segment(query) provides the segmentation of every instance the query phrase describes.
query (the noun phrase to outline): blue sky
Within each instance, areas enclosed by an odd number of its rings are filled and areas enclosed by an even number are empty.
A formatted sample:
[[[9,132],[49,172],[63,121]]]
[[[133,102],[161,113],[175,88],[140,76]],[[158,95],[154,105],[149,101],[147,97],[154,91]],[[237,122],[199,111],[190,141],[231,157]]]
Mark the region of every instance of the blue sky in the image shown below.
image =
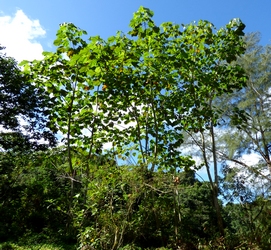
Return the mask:
[[[185,1],[183,0],[170,0],[166,1],[160,0],[78,0],[28,0],[24,1],[20,0],[0,0],[0,44],[7,46],[7,53],[17,58],[17,60],[38,58],[42,50],[48,51],[53,49],[52,45],[55,35],[60,23],[67,22],[71,22],[83,29],[87,31],[89,36],[99,35],[105,38],[114,34],[119,30],[126,32],[129,30],[128,24],[134,12],[138,9],[140,5],[147,7],[154,11],[154,19],[157,24],[168,21],[180,24],[185,24],[202,19],[210,21],[218,28],[227,24],[233,18],[239,17],[246,25],[246,32],[252,32],[257,31],[261,32],[262,37],[261,42],[264,45],[271,43],[271,27],[270,29],[271,17],[270,13],[271,5],[271,0],[265,0],[258,1],[254,0],[204,0]]]

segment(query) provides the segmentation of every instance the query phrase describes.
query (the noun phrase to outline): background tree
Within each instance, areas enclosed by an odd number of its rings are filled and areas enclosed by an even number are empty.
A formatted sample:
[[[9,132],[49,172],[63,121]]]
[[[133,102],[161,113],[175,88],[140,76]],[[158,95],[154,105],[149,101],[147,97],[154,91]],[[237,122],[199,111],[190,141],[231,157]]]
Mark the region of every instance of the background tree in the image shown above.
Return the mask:
[[[271,71],[270,69],[271,49],[269,45],[265,46],[265,47],[258,45],[260,37],[258,33],[253,33],[246,36],[247,50],[245,55],[239,58],[238,62],[241,64],[248,74],[249,79],[247,83],[247,87],[242,89],[242,91],[229,96],[222,101],[234,104],[228,107],[231,108],[237,107],[241,110],[245,111],[249,119],[238,128],[240,129],[233,129],[227,138],[226,134],[222,139],[224,139],[229,150],[228,157],[237,161],[244,154],[251,154],[256,153],[260,159],[258,166],[253,166],[254,171],[261,171],[268,179],[270,175],[270,113],[269,109],[270,103],[270,89]],[[238,139],[231,143],[228,138],[230,135]],[[262,172],[266,169],[268,172]]]
[[[224,184],[225,191],[233,190],[229,192],[225,192],[225,197],[231,202],[236,201],[241,204],[238,208],[242,215],[240,218],[244,223],[240,222],[244,227],[245,223],[249,228],[246,229],[239,227],[239,231],[247,241],[251,243],[255,237],[263,249],[267,249],[269,242],[265,237],[270,231],[270,227],[266,226],[269,222],[270,216],[265,213],[269,210],[270,190],[270,113],[269,109],[270,105],[271,62],[270,45],[263,46],[259,45],[260,37],[259,32],[246,35],[245,39],[247,46],[247,52],[237,60],[246,71],[248,78],[247,86],[239,92],[223,98],[223,103],[230,103],[227,113],[232,112],[232,109],[237,108],[243,112],[246,116],[245,122],[241,122],[242,116],[234,116],[229,128],[228,132],[221,136],[221,158],[225,160],[223,171],[225,175]],[[237,128],[233,129],[232,124],[240,124]],[[244,154],[253,159],[245,160]],[[265,217],[265,221],[261,220]]]
[[[19,186],[18,182],[25,166],[26,159],[35,151],[40,150],[44,150],[50,146],[54,146],[56,142],[54,136],[46,126],[46,113],[47,109],[46,102],[46,95],[37,87],[31,84],[18,67],[16,61],[12,58],[6,56],[2,51],[5,47],[0,47],[0,138],[0,199],[1,197],[0,209],[3,216],[3,220],[1,220],[1,229],[0,237],[8,237],[7,231],[14,230],[14,236],[21,231],[17,223],[19,218],[17,212],[19,211],[20,197],[22,190]]]
[[[3,129],[8,129],[13,132],[22,133],[24,132],[29,134],[20,137],[30,138],[33,139],[31,143],[33,147],[42,147],[42,144],[33,142],[41,139],[46,141],[51,145],[55,145],[54,135],[46,128],[46,120],[47,112],[46,97],[39,87],[32,85],[18,67],[16,61],[12,58],[5,55],[2,51],[5,47],[0,47],[0,89],[1,93],[0,100],[0,123]],[[3,136],[1,142],[9,143]],[[3,148],[12,146],[1,144]],[[12,133],[8,135],[12,137]],[[1,134],[6,132],[4,130]],[[29,139],[27,143],[30,143]]]

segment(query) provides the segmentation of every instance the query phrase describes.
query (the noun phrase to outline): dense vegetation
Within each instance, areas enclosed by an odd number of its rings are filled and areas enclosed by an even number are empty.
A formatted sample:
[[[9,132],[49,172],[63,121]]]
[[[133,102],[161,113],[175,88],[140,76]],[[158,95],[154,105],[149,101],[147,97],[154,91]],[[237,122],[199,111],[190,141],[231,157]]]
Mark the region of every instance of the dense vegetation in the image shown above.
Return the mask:
[[[0,123],[2,127],[0,138],[0,213],[0,240],[2,249],[52,249],[242,249],[270,249],[271,217],[270,188],[270,111],[271,53],[270,46],[260,47],[258,34],[243,35],[245,25],[238,19],[233,19],[223,28],[217,30],[212,24],[206,21],[180,26],[169,22],[156,26],[152,19],[153,12],[140,6],[130,23],[131,30],[126,34],[120,32],[104,41],[101,37],[91,37],[87,42],[83,38],[87,33],[70,23],[64,23],[59,29],[54,43],[57,47],[55,52],[44,52],[44,60],[22,63],[24,70],[20,70],[14,60],[1,53],[0,58]],[[256,163],[244,160],[247,155],[257,157]],[[202,179],[198,174],[206,170],[206,178]]]

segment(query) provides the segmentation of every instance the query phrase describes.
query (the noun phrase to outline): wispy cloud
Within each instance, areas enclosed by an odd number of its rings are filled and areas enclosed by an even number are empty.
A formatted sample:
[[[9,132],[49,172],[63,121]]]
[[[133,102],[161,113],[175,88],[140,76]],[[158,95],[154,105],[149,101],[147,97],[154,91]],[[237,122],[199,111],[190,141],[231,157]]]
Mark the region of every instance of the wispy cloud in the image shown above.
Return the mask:
[[[2,14],[0,17],[0,44],[6,47],[5,51],[7,55],[15,58],[19,62],[23,60],[27,60],[42,59],[42,54],[43,50],[42,46],[37,39],[44,36],[46,32],[41,26],[39,20],[31,20],[22,10],[18,10],[14,16],[4,15]]]

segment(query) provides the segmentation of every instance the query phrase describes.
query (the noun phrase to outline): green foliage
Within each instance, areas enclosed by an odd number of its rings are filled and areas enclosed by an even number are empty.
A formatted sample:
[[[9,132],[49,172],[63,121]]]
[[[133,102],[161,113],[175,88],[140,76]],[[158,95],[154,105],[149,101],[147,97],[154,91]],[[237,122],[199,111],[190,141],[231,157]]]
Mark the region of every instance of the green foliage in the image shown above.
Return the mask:
[[[0,244],[0,249],[3,250],[74,250],[77,249],[73,246],[65,245],[58,244],[60,245],[54,244],[45,244],[33,242],[26,243],[26,242],[15,243],[9,242],[5,242],[7,243]]]
[[[90,148],[90,153],[95,152],[97,143],[113,142],[116,147],[116,153],[129,156],[131,150],[138,152],[137,156],[138,164],[143,164],[145,168],[151,167],[152,172],[158,167],[166,168],[187,167],[194,165],[192,161],[181,155],[178,149],[182,141],[182,129],[203,129],[210,119],[217,116],[208,105],[209,96],[214,97],[241,88],[246,80],[243,70],[237,65],[228,64],[244,51],[244,44],[241,38],[244,25],[240,20],[234,19],[226,27],[219,30],[215,33],[215,27],[207,21],[201,21],[197,24],[188,24],[181,32],[179,26],[169,22],[156,26],[152,20],[153,12],[146,8],[140,7],[130,22],[131,31],[126,35],[119,32],[106,41],[98,37],[90,37],[88,44],[80,37],[87,32],[77,29],[73,24],[65,24],[59,29],[55,43],[58,47],[55,53],[44,53],[45,57],[43,61],[25,64],[35,84],[43,84],[45,91],[49,92],[53,104],[49,118],[50,128],[62,132],[67,140],[68,149],[71,145]],[[120,130],[115,124],[127,124],[126,128]],[[74,171],[70,162],[70,172]],[[83,133],[84,129],[90,132]]]
[[[58,198],[66,203],[66,195],[69,183],[64,179],[59,179],[60,172],[56,169],[52,163],[56,162],[53,156],[50,156],[50,150],[45,153],[39,152],[36,153],[20,154],[1,153],[1,169],[6,171],[1,173],[1,187],[0,192],[2,201],[0,205],[0,210],[2,215],[0,237],[2,241],[10,237],[17,238],[24,235],[28,231],[35,234],[41,234],[51,236],[60,231],[65,231],[67,216],[63,216],[56,208],[50,205],[49,200]],[[57,236],[64,238],[61,234]],[[59,159],[61,156],[58,151]]]
[[[171,173],[155,173],[151,178],[146,180],[144,172],[139,172],[137,168],[133,169],[129,167],[107,168],[104,165],[103,169],[93,168],[93,178],[88,189],[87,200],[85,207],[79,215],[81,232],[79,240],[81,243],[81,247],[86,246],[92,247],[96,249],[117,249],[130,243],[133,242],[135,248],[140,247],[144,249],[155,247],[183,245],[194,245],[195,240],[204,239],[213,237],[213,233],[217,230],[215,221],[212,222],[213,214],[213,209],[210,200],[210,190],[206,185],[202,184],[195,180],[193,175],[182,173],[172,179]],[[191,183],[188,184],[186,178],[190,176]]]
[[[76,168],[77,174],[77,184],[74,188],[75,194],[71,204],[70,195],[70,180],[67,174],[67,157],[63,147],[42,153],[29,154],[16,165],[10,176],[12,185],[8,187],[5,199],[0,208],[1,214],[5,217],[2,221],[2,240],[5,240],[6,232],[20,245],[34,245],[41,246],[45,244],[61,246],[63,242],[75,244],[75,238],[77,234],[80,247],[93,247],[97,249],[116,249],[134,242],[135,248],[140,247],[144,249],[155,246],[150,242],[157,242],[155,247],[170,246],[175,246],[175,225],[180,228],[176,235],[182,244],[192,244],[195,238],[203,236],[199,229],[207,223],[212,213],[212,207],[205,188],[201,189],[201,184],[195,181],[193,175],[183,173],[177,174],[179,182],[173,181],[171,173],[156,173],[147,177],[145,172],[136,167],[116,167],[109,163],[104,163],[97,159],[90,162],[90,173],[88,181],[84,178],[84,171],[80,172],[80,167]],[[182,220],[176,219],[177,212],[181,212]],[[83,160],[82,156],[73,161]],[[188,230],[186,222],[191,224]],[[207,232],[206,237],[212,237]],[[87,186],[82,185],[87,181]]]
[[[19,147],[19,145],[22,140],[27,144],[27,146],[33,149],[42,149],[46,148],[46,145],[41,143],[37,143],[37,140],[42,139],[48,142],[51,146],[55,145],[55,140],[53,134],[45,127],[46,115],[47,117],[46,97],[38,87],[31,84],[25,75],[19,69],[16,62],[13,58],[6,56],[2,51],[5,47],[0,46],[0,101],[1,99],[0,108],[1,108],[0,115],[0,124],[5,129],[11,130],[13,132],[5,132],[1,131],[0,136],[0,147],[8,151],[10,148]],[[22,119],[26,125],[22,126],[20,124],[20,119]],[[13,145],[14,141],[18,141],[18,145]],[[23,135],[28,132],[27,136]]]
[[[17,115],[28,115],[38,121],[41,117],[46,123],[43,128],[50,139],[51,131],[60,134],[63,145],[42,151],[38,144],[33,144],[32,139],[21,132],[0,134],[0,144],[3,151],[0,155],[0,195],[1,199],[0,210],[2,217],[0,235],[1,240],[8,240],[6,232],[16,241],[35,249],[60,249],[63,242],[75,245],[81,249],[226,249],[258,246],[264,249],[268,246],[270,229],[266,219],[270,209],[268,193],[261,197],[254,190],[248,190],[237,181],[235,172],[224,181],[225,197],[242,195],[247,199],[238,204],[229,204],[224,207],[218,198],[219,190],[217,163],[221,158],[211,153],[216,151],[215,143],[210,148],[206,134],[214,135],[214,126],[221,126],[221,118],[226,117],[221,102],[233,93],[234,99],[226,121],[228,126],[239,126],[232,130],[237,139],[243,137],[239,130],[260,132],[268,138],[268,112],[258,114],[269,100],[269,93],[262,99],[257,94],[268,90],[269,75],[255,72],[259,90],[254,91],[253,75],[248,78],[239,64],[246,45],[243,36],[244,24],[238,19],[233,19],[223,28],[217,30],[210,22],[202,20],[198,22],[180,26],[169,22],[157,26],[153,20],[153,11],[140,6],[130,23],[130,31],[126,34],[119,32],[105,40],[98,36],[84,40],[86,32],[69,23],[61,25],[54,43],[56,52],[44,52],[44,60],[23,63],[24,75],[15,67],[14,61],[3,56],[6,66],[11,65],[5,79],[6,89],[2,94],[15,92],[21,88],[21,93],[35,94],[30,104],[21,102],[30,109],[10,110],[10,121],[3,112],[3,126],[18,129]],[[181,151],[184,140],[184,130],[190,135],[199,132],[202,137],[205,165],[209,171],[212,156],[215,167],[214,182],[211,177],[208,183],[197,181],[193,169],[195,163],[190,156],[184,156]],[[249,136],[231,151],[233,156],[238,148],[242,152],[253,149]],[[263,56],[254,64],[264,70],[269,58]],[[238,89],[245,97],[257,99],[256,104],[235,95]],[[268,152],[269,144],[263,141],[257,144],[257,150],[264,147]],[[220,218],[226,227],[225,237],[220,237],[224,228],[222,223],[217,225]],[[18,73],[19,77],[12,85],[8,80]],[[41,132],[34,122],[31,131]],[[5,247],[20,248],[12,243],[7,243]],[[40,109],[46,110],[39,116],[34,116]],[[107,151],[103,148],[106,143],[112,143]],[[3,97],[8,103],[11,94]],[[196,136],[192,139],[197,143]]]
[[[232,233],[232,237],[235,237],[235,241],[237,238],[243,248],[248,248],[253,246],[257,246],[261,249],[268,249],[270,246],[270,230],[271,230],[270,225],[268,218],[270,217],[270,202],[261,198],[262,197],[257,197],[257,199],[250,203],[245,202],[240,204],[228,204],[225,209],[228,214],[228,218],[231,223],[230,227],[234,235]],[[239,220],[235,220],[236,216],[238,216]]]

